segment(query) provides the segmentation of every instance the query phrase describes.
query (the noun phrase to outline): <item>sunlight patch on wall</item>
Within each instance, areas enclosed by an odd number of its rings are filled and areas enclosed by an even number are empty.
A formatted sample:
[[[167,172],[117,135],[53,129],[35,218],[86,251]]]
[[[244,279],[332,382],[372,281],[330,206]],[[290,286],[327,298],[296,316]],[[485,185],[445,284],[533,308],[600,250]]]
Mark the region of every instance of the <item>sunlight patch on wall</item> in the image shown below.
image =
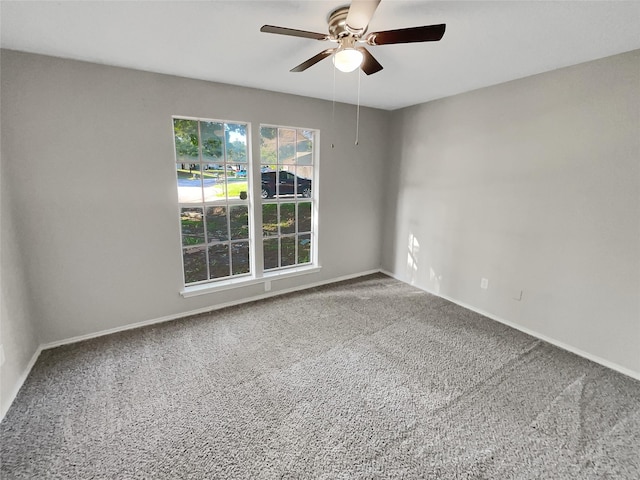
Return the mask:
[[[417,279],[418,269],[418,258],[419,254],[420,246],[418,239],[410,232],[408,241],[407,264],[407,275],[409,283],[414,284]]]
[[[429,279],[431,283],[432,287],[432,291],[437,294],[440,293],[442,275],[436,275],[438,274],[434,271],[433,267],[430,267]]]

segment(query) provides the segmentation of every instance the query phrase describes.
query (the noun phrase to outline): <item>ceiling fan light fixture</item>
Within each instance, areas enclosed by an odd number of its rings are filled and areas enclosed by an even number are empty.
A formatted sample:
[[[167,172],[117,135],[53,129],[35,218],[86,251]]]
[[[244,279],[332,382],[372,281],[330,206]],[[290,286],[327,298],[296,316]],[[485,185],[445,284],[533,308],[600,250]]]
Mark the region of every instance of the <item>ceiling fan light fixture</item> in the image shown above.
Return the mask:
[[[335,53],[333,57],[333,62],[336,68],[341,71],[346,73],[354,71],[361,66],[364,57],[362,53],[354,48],[344,48],[340,47]]]
[[[381,71],[383,67],[364,46],[355,47],[357,43],[365,43],[369,46],[438,41],[442,39],[446,29],[446,24],[431,25],[374,32],[364,36],[368,29],[369,24],[381,0],[351,0],[350,5],[340,7],[332,11],[327,18],[328,26],[328,34],[314,32],[270,25],[262,25],[260,32],[292,36],[333,42],[338,44],[338,48],[329,48],[324,50],[293,68],[290,72],[302,72],[331,55],[335,67],[343,72],[352,72],[360,67],[367,76]]]

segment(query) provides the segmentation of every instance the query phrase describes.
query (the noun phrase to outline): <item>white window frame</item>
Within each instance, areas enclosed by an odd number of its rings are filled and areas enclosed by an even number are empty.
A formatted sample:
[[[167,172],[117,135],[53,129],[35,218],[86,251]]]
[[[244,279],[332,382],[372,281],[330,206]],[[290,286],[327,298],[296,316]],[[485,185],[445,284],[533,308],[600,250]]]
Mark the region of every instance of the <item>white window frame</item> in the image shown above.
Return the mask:
[[[173,120],[178,119],[247,125],[247,178],[249,195],[247,201],[249,212],[249,249],[250,273],[216,279],[211,279],[185,285],[184,280],[183,250],[180,220],[181,209],[189,205],[178,203],[178,228],[183,284],[180,294],[185,298],[259,284],[265,284],[265,291],[270,290],[270,281],[315,273],[321,270],[318,245],[319,205],[319,159],[320,131],[315,128],[299,127],[261,123],[255,130],[249,120],[226,120],[174,115],[171,119],[171,132],[174,137]],[[264,271],[262,216],[261,180],[260,143],[261,127],[267,127],[314,131],[313,148],[313,160],[312,195],[308,198],[269,199],[275,203],[295,203],[297,212],[297,203],[310,201],[312,209],[311,243],[310,256],[312,260],[308,263],[281,267],[271,270]],[[173,159],[177,164],[174,144]],[[296,220],[296,232],[292,235],[297,235],[298,223]],[[207,202],[202,202],[205,207],[205,215]],[[190,205],[197,208],[197,203]],[[296,246],[296,262],[297,260],[297,241]]]
[[[299,203],[311,202],[311,232],[309,232],[311,239],[310,262],[302,264],[297,264],[298,254],[298,244],[297,240],[299,222],[295,220],[295,229],[293,233],[285,234],[279,233],[271,237],[264,237],[261,223],[260,228],[255,230],[256,236],[260,236],[260,241],[272,239],[278,239],[278,262],[279,266],[265,271],[264,275],[278,274],[280,272],[286,272],[292,269],[303,269],[307,266],[317,266],[317,249],[318,187],[319,170],[318,166],[319,152],[319,130],[315,129],[262,123],[258,129],[258,136],[261,137],[262,128],[270,128],[292,130],[298,131],[303,130],[314,132],[312,155],[312,180],[311,197],[301,197],[297,195],[297,185],[294,186],[296,193],[292,198],[281,198],[275,196],[265,201],[259,196],[261,206],[264,203],[277,205],[277,218],[279,218],[282,204],[293,203],[295,207],[295,214],[297,219]],[[281,238],[293,238],[295,247],[294,253],[296,264],[284,266],[280,265],[281,257]],[[280,136],[276,135],[276,151],[278,154],[280,147]],[[280,170],[274,172],[276,186],[279,180]],[[295,177],[299,174],[297,167],[301,166],[296,163]],[[260,157],[259,166],[261,170],[263,165]],[[281,165],[277,158],[276,165]],[[264,269],[264,261],[260,263]]]
[[[240,279],[244,277],[251,277],[251,273],[255,267],[255,261],[252,257],[252,251],[256,249],[252,244],[254,235],[252,218],[252,210],[249,199],[245,201],[237,201],[226,196],[224,200],[210,200],[204,199],[204,192],[200,202],[193,202],[181,203],[178,197],[178,218],[180,223],[182,209],[187,208],[201,209],[205,217],[209,207],[224,207],[226,211],[226,222],[228,237],[226,241],[208,243],[206,223],[203,223],[204,233],[204,243],[207,273],[209,277],[209,247],[216,244],[228,244],[230,248],[233,243],[249,242],[249,272],[233,275],[233,250],[229,248],[229,275],[217,278],[211,278],[187,284],[185,275],[184,254],[185,247],[182,242],[182,224],[179,225],[181,252],[183,285],[185,290],[202,284],[206,285]],[[207,122],[215,123],[244,125],[246,127],[247,173],[251,165],[251,127],[250,122],[192,117],[173,115],[172,120],[172,130],[174,141],[174,157],[176,166],[180,163],[175,155],[176,149],[174,123],[176,119],[198,122],[198,162],[201,181],[203,180],[203,167],[206,163],[202,157],[202,135],[201,124]],[[232,206],[246,206],[248,210],[248,239],[231,239],[230,232],[230,211]],[[227,163],[226,142],[223,137],[223,157],[222,162],[226,173]],[[251,190],[251,180],[247,174],[247,192]],[[176,175],[176,187],[178,181]]]

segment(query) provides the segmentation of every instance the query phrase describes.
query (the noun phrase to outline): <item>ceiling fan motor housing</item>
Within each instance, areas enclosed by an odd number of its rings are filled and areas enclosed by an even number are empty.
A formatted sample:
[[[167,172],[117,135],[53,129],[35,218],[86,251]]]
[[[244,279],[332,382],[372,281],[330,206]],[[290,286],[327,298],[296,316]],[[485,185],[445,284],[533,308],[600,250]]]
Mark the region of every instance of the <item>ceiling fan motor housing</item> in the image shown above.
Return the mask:
[[[349,28],[346,23],[347,16],[349,12],[349,6],[343,6],[331,12],[328,17],[329,32],[330,38],[338,40],[350,36],[358,38],[362,36],[366,32],[367,28],[366,27],[361,31],[354,31]]]

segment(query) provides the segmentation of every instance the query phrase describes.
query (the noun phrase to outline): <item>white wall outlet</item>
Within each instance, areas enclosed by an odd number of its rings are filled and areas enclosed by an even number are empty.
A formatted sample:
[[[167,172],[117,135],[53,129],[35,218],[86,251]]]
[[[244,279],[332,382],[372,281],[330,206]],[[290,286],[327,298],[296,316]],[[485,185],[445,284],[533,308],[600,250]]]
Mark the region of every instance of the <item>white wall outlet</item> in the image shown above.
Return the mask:
[[[3,345],[0,344],[0,366],[2,366],[3,365],[5,361],[5,357]]]
[[[486,278],[481,278],[480,286],[482,289],[486,289],[488,288],[489,280]]]
[[[267,292],[271,290],[271,282],[270,280],[266,280],[264,284],[264,288],[265,292]]]

